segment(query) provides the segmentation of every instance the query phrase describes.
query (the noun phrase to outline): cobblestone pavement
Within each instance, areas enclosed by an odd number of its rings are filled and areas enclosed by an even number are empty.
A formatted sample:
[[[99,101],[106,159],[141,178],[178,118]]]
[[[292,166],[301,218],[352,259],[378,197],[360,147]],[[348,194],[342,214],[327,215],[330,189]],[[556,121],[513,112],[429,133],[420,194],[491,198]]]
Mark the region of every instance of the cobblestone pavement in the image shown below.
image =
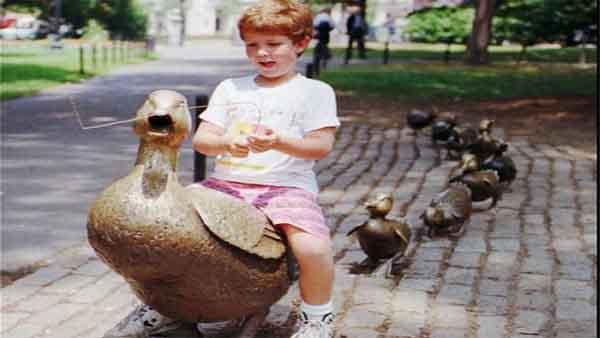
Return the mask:
[[[415,228],[419,227],[418,216],[434,195],[446,186],[448,177],[457,163],[443,160],[425,136],[408,136],[400,129],[374,125],[343,122],[334,151],[316,166],[322,190],[320,201],[331,225],[335,249],[336,267],[335,303],[338,316],[336,337],[369,338],[415,337],[426,338],[597,338],[597,226],[596,205],[597,165],[593,161],[573,157],[549,145],[531,144],[525,139],[512,139],[510,153],[518,166],[518,177],[495,211],[475,212],[463,236],[455,240],[422,238],[409,247],[407,265],[398,279],[352,273],[351,267],[365,258],[356,241],[344,235],[368,215],[360,203],[376,192],[392,192],[396,201],[391,217],[404,216]],[[1,290],[2,338],[99,338],[134,308],[135,300],[124,281],[102,263],[88,246],[82,246],[62,255],[51,264]],[[294,310],[298,300],[298,290],[295,284],[286,296],[275,305],[259,333],[260,338],[288,337],[294,322]],[[181,338],[199,337],[189,327],[166,335]]]

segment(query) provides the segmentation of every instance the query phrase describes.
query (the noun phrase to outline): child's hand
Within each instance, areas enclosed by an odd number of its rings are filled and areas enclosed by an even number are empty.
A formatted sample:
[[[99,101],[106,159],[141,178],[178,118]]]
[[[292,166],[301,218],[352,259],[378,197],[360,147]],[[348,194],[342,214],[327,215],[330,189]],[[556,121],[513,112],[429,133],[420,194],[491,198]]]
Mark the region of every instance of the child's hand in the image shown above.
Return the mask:
[[[247,137],[248,146],[251,151],[257,153],[264,152],[273,149],[275,145],[279,142],[279,137],[272,129],[262,126],[256,129],[254,133]]]
[[[227,152],[234,157],[247,157],[250,150],[248,142],[244,138],[240,137],[236,137],[228,140],[225,147]]]

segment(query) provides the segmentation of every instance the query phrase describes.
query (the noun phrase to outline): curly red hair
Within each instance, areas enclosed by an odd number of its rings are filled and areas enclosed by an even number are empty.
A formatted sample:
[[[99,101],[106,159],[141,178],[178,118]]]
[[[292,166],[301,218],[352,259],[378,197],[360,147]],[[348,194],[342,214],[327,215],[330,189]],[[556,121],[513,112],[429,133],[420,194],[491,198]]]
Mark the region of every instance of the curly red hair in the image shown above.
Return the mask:
[[[238,28],[242,39],[244,39],[244,34],[250,32],[258,33],[279,34],[287,36],[294,42],[299,42],[313,35],[312,14],[310,8],[306,5],[296,1],[290,0],[264,0],[246,9],[242,15],[238,22]]]

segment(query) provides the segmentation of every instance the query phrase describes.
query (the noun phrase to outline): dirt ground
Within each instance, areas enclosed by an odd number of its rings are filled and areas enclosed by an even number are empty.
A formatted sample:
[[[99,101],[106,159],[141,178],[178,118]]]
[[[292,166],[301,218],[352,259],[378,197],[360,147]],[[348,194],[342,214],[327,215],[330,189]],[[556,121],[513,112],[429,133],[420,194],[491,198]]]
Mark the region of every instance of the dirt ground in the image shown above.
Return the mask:
[[[513,99],[476,102],[408,102],[403,99],[384,99],[372,97],[363,97],[345,96],[343,94],[338,96],[340,115],[344,121],[358,121],[403,127],[406,120],[406,113],[412,109],[435,111],[439,113],[450,112],[456,114],[459,124],[469,123],[476,126],[481,119],[487,118],[496,120],[495,126],[505,130],[507,141],[514,137],[527,137],[530,142],[538,144],[543,143],[566,148],[580,156],[593,159],[597,158],[597,134],[598,118],[597,97],[556,97]]]

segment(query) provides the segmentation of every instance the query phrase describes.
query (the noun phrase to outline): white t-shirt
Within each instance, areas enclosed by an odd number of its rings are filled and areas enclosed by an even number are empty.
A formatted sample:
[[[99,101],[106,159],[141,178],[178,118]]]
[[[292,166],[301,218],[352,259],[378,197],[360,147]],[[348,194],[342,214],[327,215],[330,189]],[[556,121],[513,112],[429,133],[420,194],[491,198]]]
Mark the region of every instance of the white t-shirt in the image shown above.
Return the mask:
[[[298,75],[277,87],[260,87],[254,80],[257,75],[225,80],[219,84],[212,95],[208,107],[199,117],[225,129],[226,134],[244,138],[253,131],[256,126],[264,126],[283,136],[301,138],[308,132],[326,127],[338,127],[340,123],[337,117],[335,94],[332,88],[326,83]],[[248,157],[240,158],[224,155],[217,156],[213,178],[248,183],[282,186],[297,187],[313,193],[318,193],[318,187],[313,168],[315,161],[297,158],[275,150],[271,150],[261,153],[249,153]]]

